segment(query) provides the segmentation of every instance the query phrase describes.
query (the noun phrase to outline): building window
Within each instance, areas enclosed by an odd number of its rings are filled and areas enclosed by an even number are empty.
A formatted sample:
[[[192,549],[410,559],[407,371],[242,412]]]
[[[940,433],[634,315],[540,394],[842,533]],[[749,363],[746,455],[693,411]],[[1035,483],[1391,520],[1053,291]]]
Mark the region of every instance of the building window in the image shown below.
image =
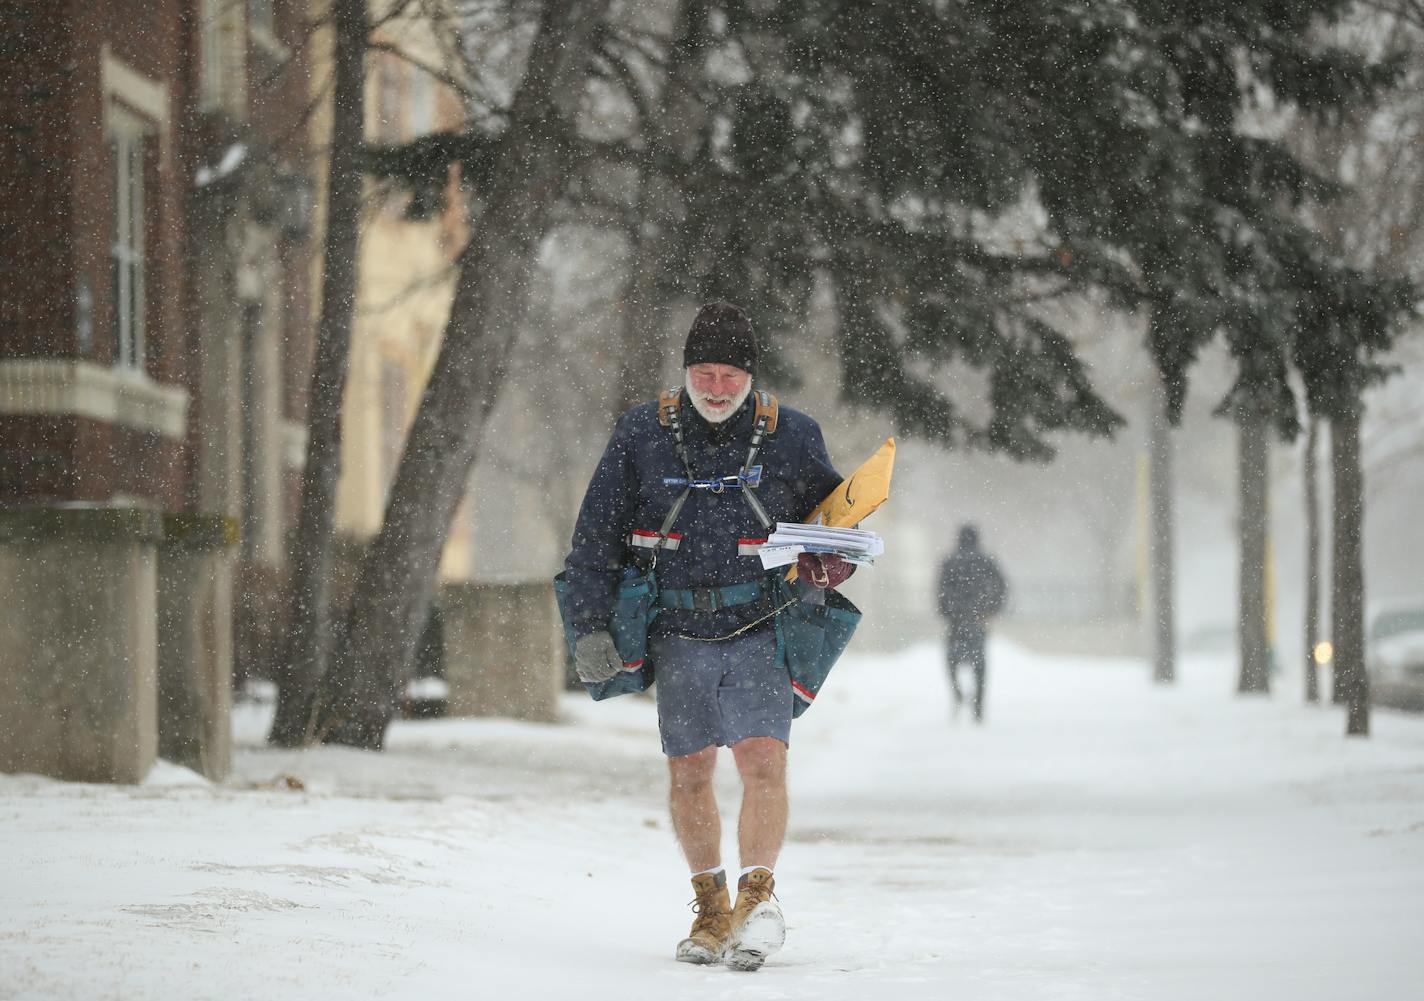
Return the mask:
[[[432,79],[424,70],[413,68],[410,75],[409,116],[409,132],[412,139],[433,132],[434,126],[433,104],[434,100],[434,88]]]
[[[221,105],[224,91],[225,78],[222,42],[224,31],[220,16],[212,0],[206,0],[200,22],[201,40],[201,74],[200,85],[203,108],[213,108]]]
[[[398,143],[402,141],[401,120],[401,78],[400,65],[394,59],[387,57],[381,61],[378,76],[377,133],[380,140],[389,143]]]
[[[245,90],[245,44],[242,6],[232,0],[202,0],[200,11],[200,105],[203,111],[222,111],[239,119],[244,118]]]
[[[264,32],[270,35],[274,34],[273,11],[273,0],[248,0],[248,13],[250,29]]]
[[[118,109],[112,109],[110,114],[115,186],[113,241],[111,247],[112,281],[112,344],[116,366],[143,371],[145,358],[146,306],[145,273],[145,183],[148,134],[141,119]]]

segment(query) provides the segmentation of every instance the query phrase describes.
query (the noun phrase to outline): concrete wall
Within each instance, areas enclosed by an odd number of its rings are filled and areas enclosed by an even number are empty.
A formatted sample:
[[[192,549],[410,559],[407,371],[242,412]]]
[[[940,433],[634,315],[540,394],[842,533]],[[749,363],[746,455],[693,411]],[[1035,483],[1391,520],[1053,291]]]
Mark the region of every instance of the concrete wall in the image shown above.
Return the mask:
[[[34,508],[0,510],[0,638],[0,771],[30,772],[79,781],[138,782],[148,773],[157,753],[156,638],[157,544],[163,531],[159,515],[151,510],[98,507]]]
[[[1096,620],[1089,618],[1077,622],[1044,620],[1008,617],[991,624],[990,635],[1004,637],[1043,654],[1091,657],[1144,657],[1150,653],[1149,638],[1142,623],[1135,619],[1118,618]]]
[[[233,647],[233,547],[238,536],[235,520],[217,516],[168,516],[164,518],[165,538],[159,552],[157,605],[158,645],[157,657],[158,749],[159,756],[183,765],[217,782],[230,772]]]
[[[515,584],[446,584],[440,592],[444,618],[445,672],[450,691],[448,711],[449,715],[492,715],[548,722],[557,718],[557,701],[563,686],[563,644],[551,582],[546,580]]]

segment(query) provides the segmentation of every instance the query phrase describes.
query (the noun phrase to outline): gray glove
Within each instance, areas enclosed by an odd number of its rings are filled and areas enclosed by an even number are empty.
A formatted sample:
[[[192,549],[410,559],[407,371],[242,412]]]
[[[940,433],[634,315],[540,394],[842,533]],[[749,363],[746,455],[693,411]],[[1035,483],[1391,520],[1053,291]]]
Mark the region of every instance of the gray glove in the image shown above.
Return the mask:
[[[575,645],[575,670],[581,681],[591,683],[605,682],[615,676],[623,667],[623,662],[617,651],[611,634],[606,631],[598,631],[577,639]]]

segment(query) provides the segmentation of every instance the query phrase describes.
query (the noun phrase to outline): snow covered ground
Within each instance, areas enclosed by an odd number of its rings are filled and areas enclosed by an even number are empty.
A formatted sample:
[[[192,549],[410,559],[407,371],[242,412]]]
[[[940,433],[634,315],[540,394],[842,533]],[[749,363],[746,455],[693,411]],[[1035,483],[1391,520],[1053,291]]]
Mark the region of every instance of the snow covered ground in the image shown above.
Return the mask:
[[[787,947],[754,976],[674,963],[671,950],[690,922],[686,876],[664,814],[665,781],[650,702],[627,698],[599,705],[568,695],[564,726],[457,720],[397,724],[383,755],[328,748],[286,753],[261,748],[262,711],[243,708],[235,778],[219,787],[162,764],[142,787],[114,788],[0,775],[0,999],[91,999],[576,998],[582,1001],[713,999],[1405,999],[1424,993],[1424,718],[1377,711],[1371,739],[1346,742],[1338,710],[1304,707],[1290,678],[1272,699],[1237,699],[1226,663],[1188,660],[1179,686],[1155,689],[1140,662],[1049,659],[1004,644],[993,648],[988,723],[951,718],[937,648],[847,659],[792,736],[793,819],[777,882],[789,926]],[[729,816],[737,784],[725,757],[720,777]]]

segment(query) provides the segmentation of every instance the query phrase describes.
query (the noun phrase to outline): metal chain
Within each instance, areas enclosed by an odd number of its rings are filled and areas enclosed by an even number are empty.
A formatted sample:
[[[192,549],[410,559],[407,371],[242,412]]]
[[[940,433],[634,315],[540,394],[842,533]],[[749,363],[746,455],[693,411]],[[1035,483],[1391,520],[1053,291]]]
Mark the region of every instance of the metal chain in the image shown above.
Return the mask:
[[[719,642],[732,639],[769,619],[773,618],[781,612],[800,601],[800,597],[794,597],[771,612],[755,620],[724,636],[714,637],[699,637],[678,633],[679,638],[704,642]]]

